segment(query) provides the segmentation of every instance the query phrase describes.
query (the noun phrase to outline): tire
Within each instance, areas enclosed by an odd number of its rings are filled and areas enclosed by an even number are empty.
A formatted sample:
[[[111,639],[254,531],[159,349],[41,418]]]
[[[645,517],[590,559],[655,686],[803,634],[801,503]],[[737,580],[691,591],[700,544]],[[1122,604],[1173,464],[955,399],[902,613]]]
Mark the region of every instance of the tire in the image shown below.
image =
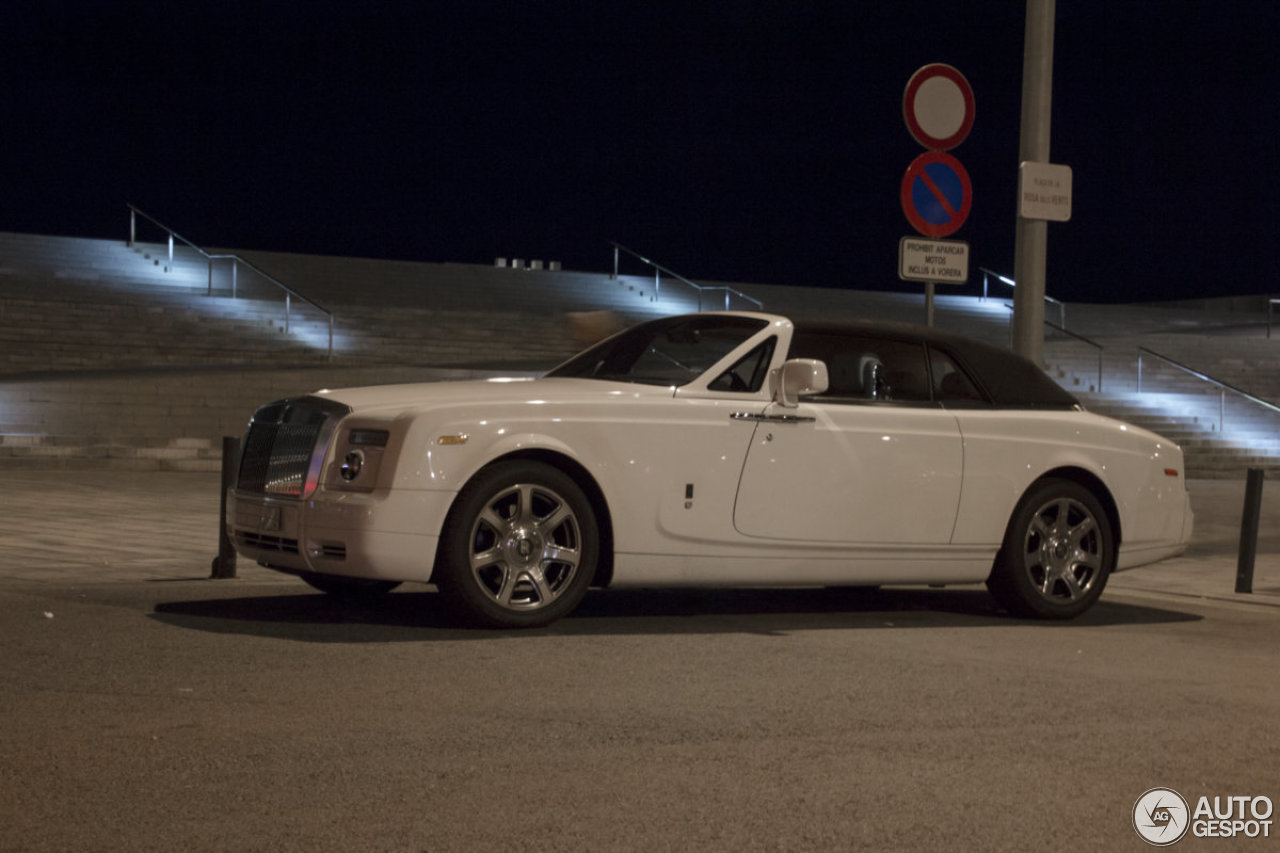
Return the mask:
[[[1101,595],[1117,558],[1115,539],[1110,521],[1098,498],[1083,486],[1069,480],[1047,479],[1033,486],[1014,511],[987,584],[989,591],[1014,615],[1044,619],[1072,619],[1089,610]]]
[[[511,628],[541,627],[567,615],[582,601],[593,579],[600,551],[597,519],[588,498],[572,477],[545,463],[524,460],[496,464],[482,471],[462,489],[445,522],[434,580],[456,613],[467,622],[486,627]]]
[[[306,572],[301,575],[302,579],[312,587],[335,597],[350,600],[360,600],[377,598],[400,586],[399,582],[368,579]]]

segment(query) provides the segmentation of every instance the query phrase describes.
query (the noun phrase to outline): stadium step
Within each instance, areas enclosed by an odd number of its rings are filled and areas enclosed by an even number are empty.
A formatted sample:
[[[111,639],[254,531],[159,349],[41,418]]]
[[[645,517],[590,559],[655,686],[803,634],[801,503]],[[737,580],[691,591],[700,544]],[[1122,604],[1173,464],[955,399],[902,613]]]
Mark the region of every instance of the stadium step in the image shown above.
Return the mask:
[[[280,291],[240,264],[233,278],[231,261],[210,261],[179,245],[171,262],[165,244],[0,233],[0,467],[217,468],[222,435],[240,435],[253,408],[265,401],[320,388],[544,370],[615,327],[651,316],[724,307],[722,290],[698,294],[681,282],[653,277],[446,263],[425,263],[212,249],[213,254],[236,254],[333,312],[333,358],[329,358],[329,318],[292,299],[287,322]],[[1275,420],[1254,407],[1203,393],[1203,383],[1143,358],[1143,395],[1137,389],[1138,345],[1146,347],[1267,399],[1280,399],[1280,342],[1266,340],[1256,318],[1223,312],[1144,306],[1070,306],[1064,316],[1072,330],[1103,343],[1100,383],[1098,349],[1056,332],[1045,336],[1047,372],[1092,408],[1149,427],[1185,446],[1188,471],[1200,476],[1241,476],[1245,467],[1278,465]],[[921,294],[701,281],[709,287],[730,287],[763,301],[765,309],[797,318],[857,317],[915,323],[925,321]],[[935,325],[1007,347],[1011,312],[1005,300],[941,294],[935,299]],[[731,308],[755,308],[735,297]]]

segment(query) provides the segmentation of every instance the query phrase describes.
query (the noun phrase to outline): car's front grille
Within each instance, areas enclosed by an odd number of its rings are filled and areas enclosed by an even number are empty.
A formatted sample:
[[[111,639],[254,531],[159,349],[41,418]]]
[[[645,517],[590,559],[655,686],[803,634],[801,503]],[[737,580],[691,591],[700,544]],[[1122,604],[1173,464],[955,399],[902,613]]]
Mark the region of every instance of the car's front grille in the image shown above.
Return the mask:
[[[313,397],[306,397],[275,402],[259,408],[251,421],[243,444],[237,489],[244,492],[287,497],[301,497],[314,487],[319,474],[319,466],[336,421],[349,411],[345,406]]]

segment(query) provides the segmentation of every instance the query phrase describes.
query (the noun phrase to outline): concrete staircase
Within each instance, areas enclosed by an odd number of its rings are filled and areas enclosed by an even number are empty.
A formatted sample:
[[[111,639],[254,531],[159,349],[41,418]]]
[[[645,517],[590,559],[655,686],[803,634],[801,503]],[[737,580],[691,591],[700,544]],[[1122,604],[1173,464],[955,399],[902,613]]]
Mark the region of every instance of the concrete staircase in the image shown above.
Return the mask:
[[[695,293],[683,285],[665,278],[657,294],[653,277],[623,275],[614,281],[608,274],[449,263],[429,263],[241,250],[235,253],[328,307],[333,305],[341,316],[348,309],[414,308],[439,312],[472,312],[484,306],[524,316],[557,315],[576,311],[612,310],[629,319],[699,310]]]
[[[159,247],[129,247],[117,242],[0,233],[0,375],[47,371],[126,368],[181,365],[250,364],[266,361],[313,362],[327,356],[328,320],[303,304],[286,316],[283,299],[248,293],[234,300],[228,295],[209,296],[208,266],[182,257],[166,273],[167,262],[153,254]]]
[[[1186,455],[1187,477],[1203,479],[1239,478],[1247,468],[1263,468],[1272,476],[1280,473],[1280,416],[1239,401],[1225,401],[1215,393],[1155,393],[1111,395],[1101,394],[1079,395],[1087,409],[1152,430],[1178,444]]]
[[[287,368],[256,367],[195,369],[189,368],[86,372],[0,381],[0,468],[98,468],[140,470],[218,471],[222,436],[241,436],[254,409],[264,402],[330,387],[451,380],[492,376],[496,371],[392,366],[346,367],[325,365]]]
[[[763,301],[767,309],[798,319],[864,318],[923,325],[927,322],[922,293],[866,291],[846,289],[804,288],[743,283],[729,285]],[[982,300],[975,297],[943,295],[935,296],[935,327],[1002,346],[1008,346],[1011,311],[1002,300]]]
[[[1275,405],[1280,398],[1280,340],[1267,340],[1259,326],[1207,323],[1187,332],[1099,336],[1102,370],[1099,388],[1099,351],[1074,341],[1046,340],[1046,368],[1057,381],[1078,395],[1088,409],[1146,427],[1178,443],[1185,450],[1190,476],[1202,478],[1240,477],[1251,466],[1280,474],[1280,412],[1251,401],[1171,365],[1150,353],[1158,353],[1196,371]],[[1141,322],[1133,317],[1129,329]],[[1139,360],[1141,355],[1141,380],[1139,392]]]
[[[287,314],[281,291],[241,264],[234,275],[229,260],[210,261],[180,245],[170,260],[168,245],[0,233],[0,467],[93,467],[182,470],[216,470],[222,435],[240,435],[253,408],[268,400],[327,387],[540,372],[563,360],[608,328],[649,316],[697,309],[691,297],[669,292],[656,301],[652,279],[593,274],[211,250],[211,254],[238,254],[319,303],[322,295],[333,309],[333,357],[329,357],[329,318],[295,297]]]
[[[679,282],[650,277],[458,264],[435,264],[262,252],[211,250],[214,254],[237,254],[334,313],[332,358],[328,316],[293,298],[287,318],[281,292],[243,265],[207,260],[180,246],[170,264],[167,245],[0,233],[0,467],[216,470],[222,435],[240,435],[252,410],[262,402],[323,387],[541,372],[576,351],[609,324],[698,309],[697,294]],[[1044,358],[1048,373],[1091,408],[1150,428],[1185,446],[1191,477],[1239,477],[1248,466],[1280,471],[1279,418],[1251,404],[1222,400],[1202,382],[1144,357],[1142,395],[1136,394],[1138,346],[1149,348],[1272,401],[1280,399],[1280,341],[1264,340],[1258,316],[1209,307],[1069,305],[1068,328],[1103,345],[1102,349],[1049,330]],[[763,301],[766,309],[798,318],[862,317],[920,324],[925,320],[922,294],[704,282],[708,286],[728,285]],[[1008,301],[943,294],[935,299],[935,325],[999,345],[1009,344]],[[723,308],[718,292],[702,308]]]

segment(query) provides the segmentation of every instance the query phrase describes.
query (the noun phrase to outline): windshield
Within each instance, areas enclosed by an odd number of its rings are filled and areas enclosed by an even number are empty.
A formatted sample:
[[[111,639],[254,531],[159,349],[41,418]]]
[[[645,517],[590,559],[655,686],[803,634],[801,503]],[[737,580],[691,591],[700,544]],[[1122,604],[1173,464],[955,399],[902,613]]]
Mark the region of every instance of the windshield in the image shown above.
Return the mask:
[[[687,315],[650,321],[631,328],[592,347],[547,374],[551,377],[589,378],[657,385],[683,385],[691,382],[768,324],[766,319],[720,315]]]

